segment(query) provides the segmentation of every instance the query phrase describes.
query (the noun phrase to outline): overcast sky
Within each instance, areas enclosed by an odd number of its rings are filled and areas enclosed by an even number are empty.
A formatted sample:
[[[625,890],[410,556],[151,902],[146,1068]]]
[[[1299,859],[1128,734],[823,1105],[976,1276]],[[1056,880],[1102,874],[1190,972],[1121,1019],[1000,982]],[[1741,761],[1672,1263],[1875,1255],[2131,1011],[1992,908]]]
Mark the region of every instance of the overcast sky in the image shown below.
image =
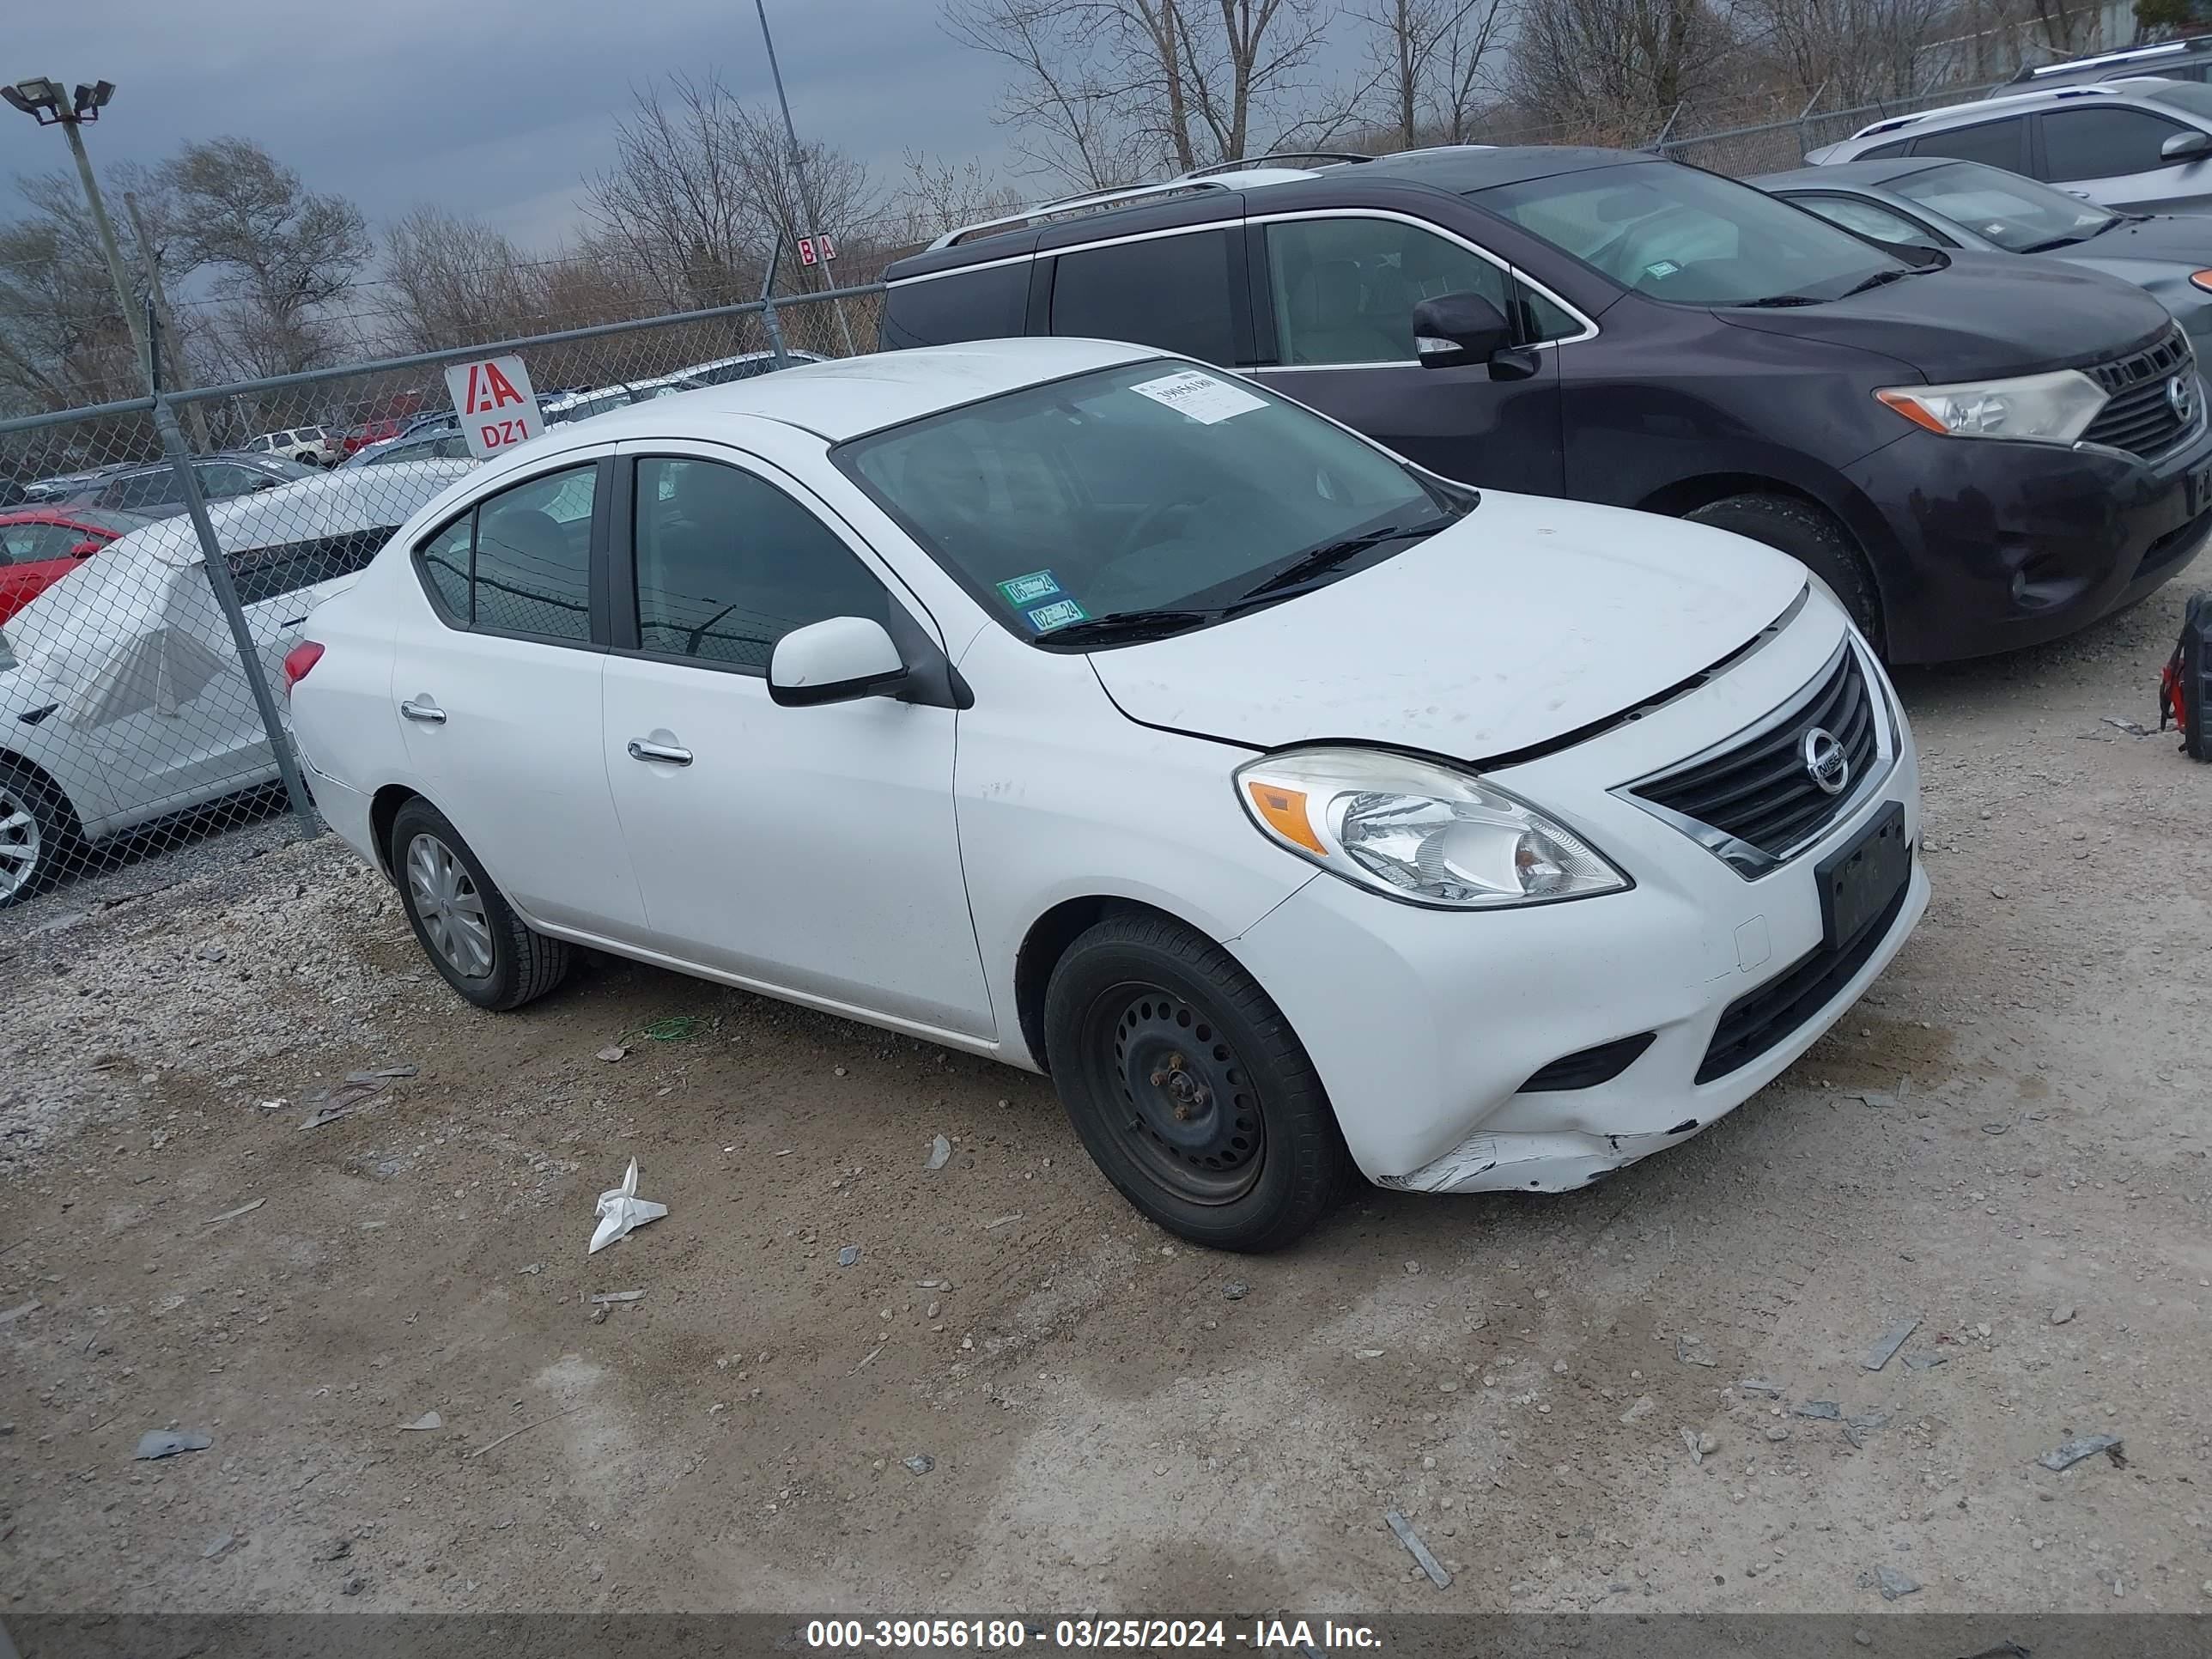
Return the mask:
[[[717,71],[740,98],[773,100],[753,0],[313,0],[302,6],[252,0],[0,0],[0,77],[51,75],[66,85],[106,77],[119,91],[88,138],[96,167],[124,159],[155,162],[185,140],[234,134],[257,140],[316,188],[348,195],[378,224],[423,200],[483,217],[529,246],[550,243],[574,224],[581,181],[610,161],[612,130],[633,96],[674,71]],[[1004,136],[989,120],[1000,82],[995,64],[945,36],[935,0],[767,0],[787,87],[802,139],[840,144],[890,183],[907,148],[995,167],[1004,158]],[[0,178],[69,164],[63,137],[0,106]]]

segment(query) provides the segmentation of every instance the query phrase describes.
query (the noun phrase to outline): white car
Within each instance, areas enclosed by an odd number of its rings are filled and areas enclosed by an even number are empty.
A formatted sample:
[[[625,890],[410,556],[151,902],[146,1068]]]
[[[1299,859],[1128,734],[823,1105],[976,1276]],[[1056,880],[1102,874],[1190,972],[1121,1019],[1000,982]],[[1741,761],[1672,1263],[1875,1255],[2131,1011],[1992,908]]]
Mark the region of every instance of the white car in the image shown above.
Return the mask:
[[[1423,1192],[1571,1189],[1698,1132],[1781,1072],[1848,1008],[1904,943],[1926,905],[1911,736],[1883,672],[1831,595],[1787,558],[1734,535],[1655,516],[1451,485],[1303,407],[1224,373],[1129,345],[1035,338],[907,351],[801,368],[567,427],[496,458],[417,514],[349,592],[319,608],[290,667],[295,730],[329,823],[397,883],[421,944],[452,987],[482,1008],[513,1008],[553,988],[578,945],[678,969],[1050,1073],[1093,1158],[1135,1206],[1182,1237],[1225,1249],[1283,1245],[1321,1216],[1346,1174]]]
[[[0,908],[27,897],[62,874],[75,851],[157,818],[269,782],[278,775],[230,631],[215,601],[190,519],[179,515],[124,535],[16,613],[0,632]],[[246,617],[273,684],[313,604],[349,586],[394,530],[428,499],[472,469],[467,462],[416,462],[360,473],[325,474],[209,507]]]
[[[340,440],[319,425],[258,434],[240,446],[246,452],[272,454],[307,465],[329,467],[343,458]]]

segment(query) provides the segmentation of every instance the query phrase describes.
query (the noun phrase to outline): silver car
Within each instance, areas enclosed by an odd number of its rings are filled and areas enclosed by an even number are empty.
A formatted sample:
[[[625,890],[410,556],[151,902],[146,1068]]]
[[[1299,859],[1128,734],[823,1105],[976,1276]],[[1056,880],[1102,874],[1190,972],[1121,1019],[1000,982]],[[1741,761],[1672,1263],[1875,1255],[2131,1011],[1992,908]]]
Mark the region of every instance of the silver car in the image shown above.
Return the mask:
[[[1890,244],[2018,254],[2102,271],[2146,289],[2161,301],[2190,333],[2199,362],[2212,362],[2212,221],[2202,216],[2117,213],[2021,176],[1977,163],[1935,158],[1905,157],[1842,163],[1765,175],[1747,181],[1856,234]]]
[[[174,517],[125,535],[16,613],[0,633],[0,720],[9,735],[0,764],[0,908],[27,897],[60,874],[75,851],[157,818],[270,782],[277,770],[227,623],[215,603],[190,520]],[[272,682],[315,603],[350,586],[398,525],[472,465],[465,461],[416,461],[371,471],[331,472],[209,509],[252,634]]]
[[[2134,211],[2212,213],[2212,87],[2185,80],[2139,76],[2088,84],[2045,88],[1879,120],[1843,142],[1808,153],[1807,163],[1823,167],[1849,161],[1937,157],[1978,162],[2040,180],[2107,208]]]

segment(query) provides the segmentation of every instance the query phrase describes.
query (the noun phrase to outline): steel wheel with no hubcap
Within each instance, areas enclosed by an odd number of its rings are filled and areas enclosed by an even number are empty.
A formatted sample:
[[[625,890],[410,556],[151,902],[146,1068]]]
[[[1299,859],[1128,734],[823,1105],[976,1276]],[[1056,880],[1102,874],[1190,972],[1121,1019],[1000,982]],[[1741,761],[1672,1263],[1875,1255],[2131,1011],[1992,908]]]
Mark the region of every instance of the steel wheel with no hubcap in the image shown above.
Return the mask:
[[[30,803],[12,788],[0,785],[0,897],[12,896],[27,884],[39,866],[43,850],[43,841],[37,820],[30,810]]]
[[[1263,1120],[1249,1080],[1221,1032],[1200,1008],[1154,986],[1124,985],[1097,999],[1097,1015],[1111,1019],[1111,1079],[1126,1109],[1121,1127],[1126,1143],[1148,1175],[1181,1199],[1208,1206],[1231,1203],[1249,1191],[1260,1177],[1265,1154]]]
[[[444,961],[465,978],[481,979],[490,975],[495,958],[483,901],[467,870],[444,842],[430,834],[417,834],[410,843],[407,860],[408,884],[413,905],[425,935]]]

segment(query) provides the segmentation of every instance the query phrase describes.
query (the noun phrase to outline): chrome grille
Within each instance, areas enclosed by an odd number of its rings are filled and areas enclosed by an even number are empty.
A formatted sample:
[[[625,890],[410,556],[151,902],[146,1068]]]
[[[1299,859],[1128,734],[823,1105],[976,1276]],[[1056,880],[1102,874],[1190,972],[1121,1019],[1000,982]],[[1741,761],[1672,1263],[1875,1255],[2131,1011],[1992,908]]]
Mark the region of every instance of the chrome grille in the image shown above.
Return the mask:
[[[2147,458],[2164,453],[2194,428],[2201,416],[2202,387],[2195,383],[2197,367],[2186,335],[2177,326],[2148,348],[2086,370],[2108,393],[2109,400],[2083,434],[2082,440]],[[2168,390],[2178,376],[2190,376],[2188,414],[2177,410]]]

